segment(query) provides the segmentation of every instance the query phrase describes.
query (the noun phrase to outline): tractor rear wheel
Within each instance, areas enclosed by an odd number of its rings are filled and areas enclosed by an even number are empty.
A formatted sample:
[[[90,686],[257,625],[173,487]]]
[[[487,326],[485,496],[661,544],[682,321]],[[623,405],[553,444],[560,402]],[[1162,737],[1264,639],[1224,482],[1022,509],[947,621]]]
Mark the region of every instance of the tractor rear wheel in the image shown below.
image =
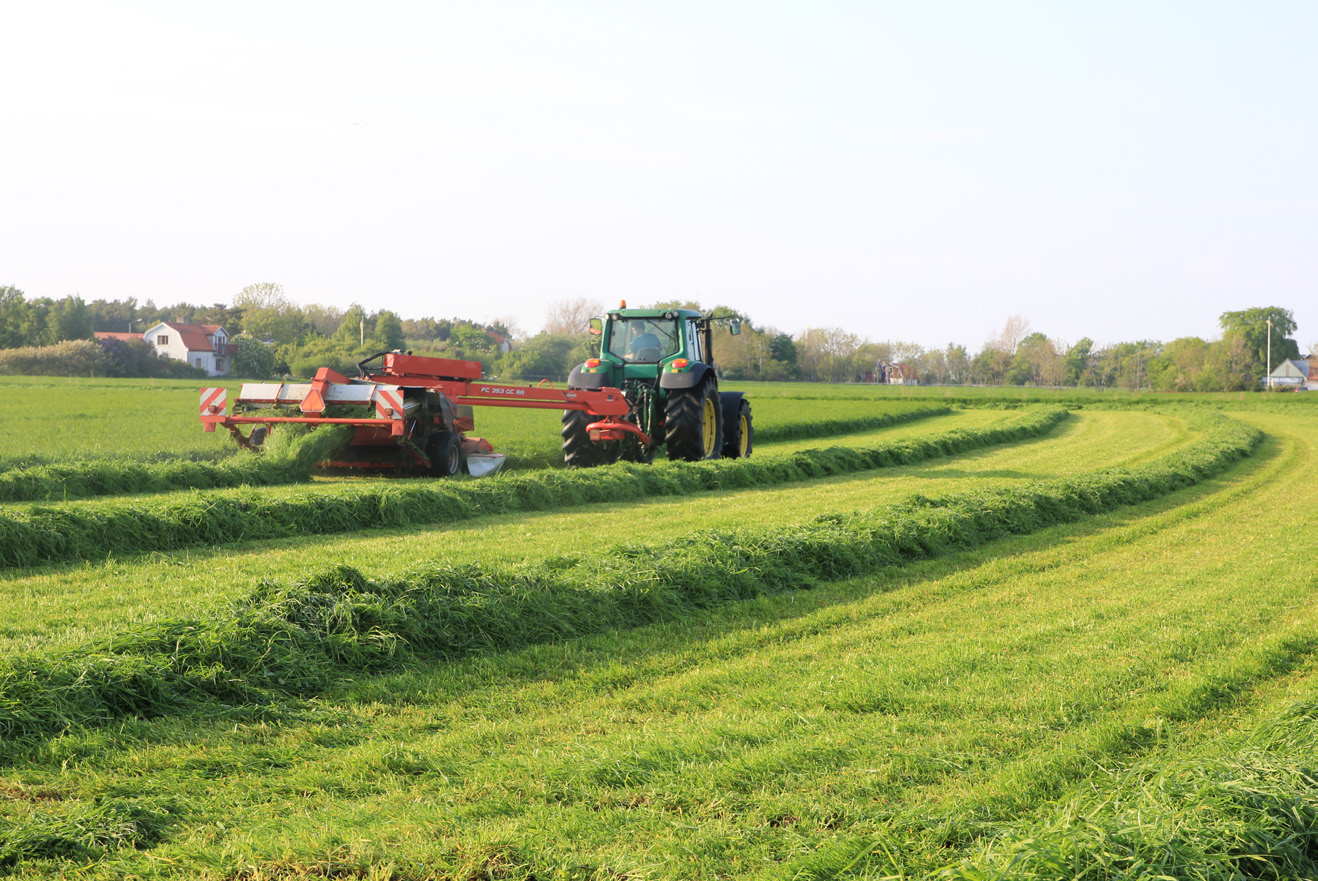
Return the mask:
[[[722,415],[715,383],[705,382],[695,389],[669,392],[665,409],[665,440],[670,460],[696,461],[719,458],[723,447]]]
[[[562,419],[562,432],[564,461],[568,468],[589,468],[616,462],[619,454],[617,441],[592,442],[586,427],[593,422],[598,421],[599,417],[577,410],[565,410]]]
[[[723,412],[724,428],[722,453],[725,458],[744,458],[751,454],[753,446],[753,428],[751,406],[749,401],[739,395],[734,396],[730,394],[725,397]]]
[[[426,454],[430,461],[429,474],[434,477],[455,477],[461,473],[465,464],[465,456],[463,452],[460,436],[453,432],[443,431],[432,434],[426,445]]]

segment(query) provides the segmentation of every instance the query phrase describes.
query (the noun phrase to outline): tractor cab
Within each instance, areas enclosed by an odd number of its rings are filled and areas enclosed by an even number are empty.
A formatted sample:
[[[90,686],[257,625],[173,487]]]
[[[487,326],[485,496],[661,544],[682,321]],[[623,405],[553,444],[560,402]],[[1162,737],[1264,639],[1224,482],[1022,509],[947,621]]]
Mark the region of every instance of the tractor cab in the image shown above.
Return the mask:
[[[698,314],[682,315],[674,310],[664,313],[649,314],[611,313],[604,327],[602,356],[624,367],[632,365],[657,365],[680,357],[692,362],[703,362],[702,320]],[[628,378],[651,377],[658,375],[656,370],[626,370]]]
[[[599,357],[589,360],[574,371],[569,384],[583,388],[616,387],[625,388],[628,381],[658,382],[665,388],[689,388],[706,381],[714,381],[711,332],[711,319],[693,310],[656,310],[620,308],[611,312],[603,319],[592,319],[590,331],[602,337]]]

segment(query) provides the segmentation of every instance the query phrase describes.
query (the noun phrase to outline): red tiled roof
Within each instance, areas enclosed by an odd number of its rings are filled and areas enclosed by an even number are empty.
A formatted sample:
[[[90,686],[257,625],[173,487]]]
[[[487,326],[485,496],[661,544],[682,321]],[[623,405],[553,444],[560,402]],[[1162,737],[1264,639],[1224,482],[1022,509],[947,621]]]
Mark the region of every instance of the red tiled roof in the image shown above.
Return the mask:
[[[126,342],[141,341],[144,337],[139,333],[117,332],[94,332],[94,338],[98,340],[118,340]]]
[[[219,325],[201,325],[164,322],[163,324],[177,332],[185,348],[190,352],[201,352],[214,351],[214,348],[207,334],[213,332],[207,328],[221,329]]]

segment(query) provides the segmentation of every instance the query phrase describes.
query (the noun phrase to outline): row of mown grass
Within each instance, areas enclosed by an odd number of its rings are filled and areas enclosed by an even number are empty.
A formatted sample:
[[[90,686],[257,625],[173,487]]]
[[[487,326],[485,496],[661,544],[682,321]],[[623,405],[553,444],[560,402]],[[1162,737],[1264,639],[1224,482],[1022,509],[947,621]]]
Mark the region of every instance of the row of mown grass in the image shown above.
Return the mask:
[[[374,580],[342,565],[294,583],[265,583],[217,618],[160,622],[57,657],[32,656],[0,663],[0,735],[12,743],[131,715],[159,716],[214,702],[245,704],[319,692],[338,679],[394,666],[407,657],[450,657],[504,649],[677,618],[700,609],[928,558],[1165,495],[1222,471],[1254,448],[1262,433],[1237,421],[1207,417],[1203,439],[1158,461],[1135,467],[935,499],[922,498],[860,514],[823,516],[803,527],[697,533],[657,546],[621,546],[611,553],[513,567],[433,566],[399,577]]]
[[[276,486],[308,481],[318,462],[347,440],[349,432],[340,426],[326,426],[309,433],[290,431],[273,438],[260,455],[233,456],[218,462],[176,460],[151,463],[119,459],[43,465],[0,472],[0,502],[57,501],[125,494],[163,493],[189,489],[209,489],[246,486]]]
[[[317,570],[330,560],[372,572],[399,571],[420,559],[509,564],[535,561],[566,550],[592,554],[622,542],[660,540],[700,528],[746,529],[807,523],[820,513],[864,510],[905,500],[912,493],[934,496],[988,486],[1010,486],[1028,480],[1064,477],[1098,469],[1131,467],[1167,454],[1200,437],[1182,418],[1142,413],[1083,413],[1074,414],[1045,436],[898,467],[775,486],[611,502],[539,512],[515,513],[442,524],[361,530],[337,536],[290,537],[104,560],[77,566],[60,565],[0,572],[0,631],[0,655],[72,648],[124,628],[167,618],[195,615],[228,602],[264,578],[292,579]],[[969,410],[853,438],[856,447],[1017,421],[1031,411],[1003,412]],[[259,490],[266,497],[340,491],[343,483],[319,478],[314,484]],[[785,456],[813,445],[791,441],[756,454],[761,461]],[[820,444],[848,445],[846,436],[821,440]],[[247,490],[220,490],[216,494],[241,496]]]
[[[485,480],[356,485],[339,491],[267,499],[255,494],[241,497],[195,492],[184,496],[129,502],[101,500],[0,512],[0,568],[158,551],[244,540],[352,531],[368,526],[398,526],[450,522],[501,513],[546,510],[595,503],[715,490],[765,486],[905,464],[1044,435],[1067,417],[1063,409],[1045,408],[1009,424],[961,430],[860,449],[839,448],[799,451],[782,458],[716,461],[655,467],[624,464],[576,472],[557,471],[507,475]]]
[[[304,433],[284,429],[272,433],[270,445],[258,455],[241,454],[215,462],[173,459],[152,462],[122,458],[82,460],[0,470],[0,502],[59,501],[125,494],[163,493],[188,489],[285,485],[309,481],[316,464],[346,440],[347,432],[326,427],[313,435],[321,439],[309,446]],[[950,413],[950,407],[938,405],[904,405],[853,418],[816,420],[808,414],[794,414],[796,421],[778,421],[760,428],[758,441],[767,444],[786,440],[860,433]],[[507,464],[509,470],[562,467],[563,461],[555,434],[544,433],[549,442],[541,439],[513,441]],[[288,455],[300,445],[302,454]],[[290,434],[296,442],[281,442]]]

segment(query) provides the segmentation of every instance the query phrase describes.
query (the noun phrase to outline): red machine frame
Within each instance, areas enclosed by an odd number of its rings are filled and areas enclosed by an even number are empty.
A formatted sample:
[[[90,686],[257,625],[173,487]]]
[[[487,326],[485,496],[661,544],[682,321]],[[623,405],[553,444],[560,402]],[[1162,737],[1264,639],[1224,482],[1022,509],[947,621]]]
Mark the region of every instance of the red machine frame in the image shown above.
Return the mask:
[[[240,427],[286,423],[354,425],[358,430],[351,445],[361,447],[403,443],[407,435],[409,389],[427,389],[448,399],[456,415],[450,428],[460,435],[474,428],[474,420],[459,409],[480,406],[584,411],[600,418],[587,427],[593,441],[620,440],[631,434],[647,446],[651,439],[627,417],[631,407],[620,389],[608,388],[588,390],[561,390],[546,386],[524,386],[481,381],[481,363],[474,361],[432,358],[395,352],[382,354],[382,363],[377,370],[367,370],[365,365],[380,355],[362,361],[363,379],[351,379],[331,369],[322,367],[309,383],[244,383],[235,403],[257,407],[296,406],[302,416],[226,415],[227,390],[222,387],[201,389],[200,419],[206,432],[213,432],[218,425],[227,429],[243,447],[254,448],[250,435],[244,437]],[[323,414],[332,404],[375,405],[376,417],[328,417]],[[358,467],[395,467],[356,462],[330,463]]]

